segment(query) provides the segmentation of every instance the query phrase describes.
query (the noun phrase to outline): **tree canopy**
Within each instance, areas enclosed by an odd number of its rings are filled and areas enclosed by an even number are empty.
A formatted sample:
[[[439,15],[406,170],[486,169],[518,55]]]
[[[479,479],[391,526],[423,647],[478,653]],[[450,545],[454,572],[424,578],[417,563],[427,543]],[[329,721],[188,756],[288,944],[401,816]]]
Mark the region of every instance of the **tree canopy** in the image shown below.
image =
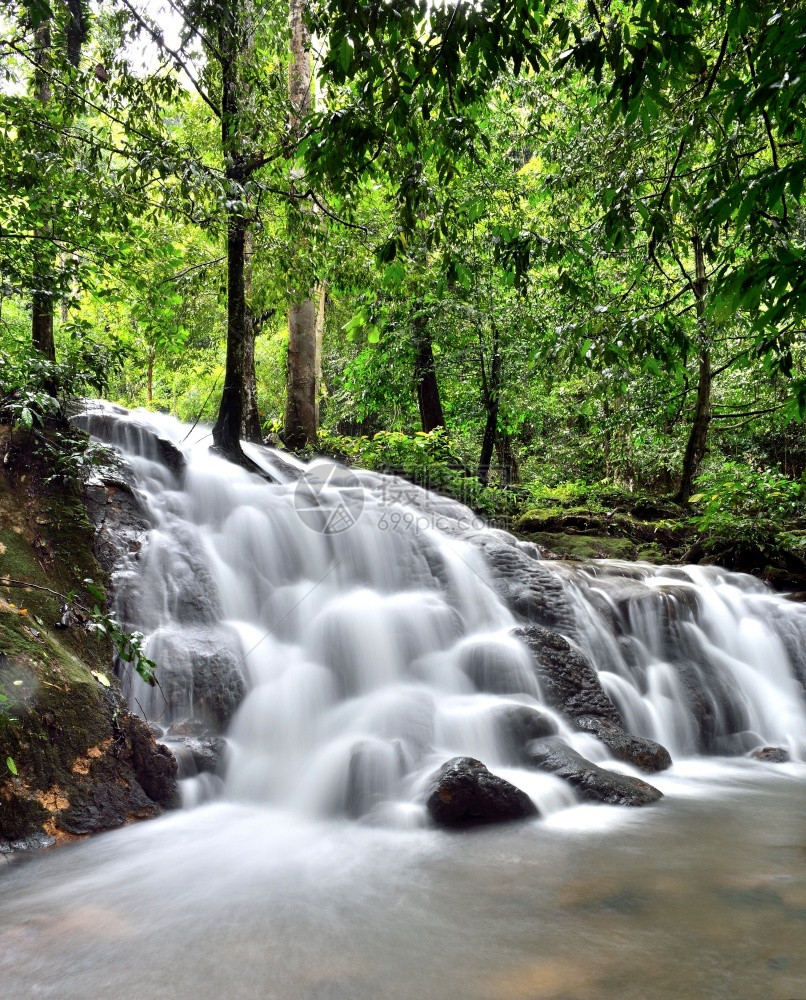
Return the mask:
[[[799,478],[806,467],[801,421],[806,411],[804,245],[806,9],[798,2],[670,3],[659,0],[418,2],[234,0],[114,0],[95,9],[81,0],[29,0],[6,6],[0,40],[0,260],[1,350],[104,367],[106,392],[124,403],[153,405],[212,422],[216,445],[242,462],[239,439],[263,437],[370,458],[362,439],[394,448],[387,434],[403,434],[414,451],[429,437],[447,465],[493,490],[581,481],[674,494],[683,502],[699,492],[697,475],[716,475],[725,462]]]

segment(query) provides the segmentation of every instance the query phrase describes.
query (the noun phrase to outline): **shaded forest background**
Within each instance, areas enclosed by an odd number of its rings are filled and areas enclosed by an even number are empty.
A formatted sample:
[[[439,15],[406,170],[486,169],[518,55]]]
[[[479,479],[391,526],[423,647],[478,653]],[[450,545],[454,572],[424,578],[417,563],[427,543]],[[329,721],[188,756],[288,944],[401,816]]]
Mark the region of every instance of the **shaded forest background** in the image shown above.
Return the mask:
[[[804,315],[806,11],[799,3],[527,2],[465,4],[147,0],[30,0],[5,4],[0,24],[0,393],[5,420],[33,431],[54,417],[64,395],[87,393],[211,423],[216,446],[240,461],[240,436],[402,473],[465,500],[482,514],[568,554],[709,558],[790,581],[806,572]]]

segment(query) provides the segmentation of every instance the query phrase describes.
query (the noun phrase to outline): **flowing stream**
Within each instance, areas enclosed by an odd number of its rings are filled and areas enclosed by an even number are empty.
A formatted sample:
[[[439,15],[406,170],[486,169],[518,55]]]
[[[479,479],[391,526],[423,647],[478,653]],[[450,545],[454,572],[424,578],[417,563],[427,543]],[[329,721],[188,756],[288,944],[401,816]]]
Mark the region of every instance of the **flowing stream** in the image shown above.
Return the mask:
[[[806,1000],[806,811],[806,607],[773,594],[754,579],[712,568],[544,562],[535,547],[482,525],[469,509],[395,479],[318,462],[308,466],[269,448],[246,447],[271,482],[209,454],[209,430],[102,405],[78,421],[122,452],[144,522],[113,571],[118,617],[142,633],[161,682],[151,689],[129,671],[123,681],[130,700],[178,753],[185,810],[0,870],[0,993],[11,1000],[37,997],[263,1000],[515,998],[762,998]],[[558,776],[527,768],[512,747],[512,708],[536,710],[566,743],[609,770],[640,774],[558,710],[536,665],[542,651],[522,638],[525,625],[549,631],[592,666],[629,733],[662,743],[674,759],[670,769],[645,777],[665,795],[644,810],[587,804]],[[532,797],[540,819],[458,835],[434,830],[422,802],[429,777],[447,758],[474,756]],[[789,763],[752,760],[748,752],[770,746],[786,751]]]

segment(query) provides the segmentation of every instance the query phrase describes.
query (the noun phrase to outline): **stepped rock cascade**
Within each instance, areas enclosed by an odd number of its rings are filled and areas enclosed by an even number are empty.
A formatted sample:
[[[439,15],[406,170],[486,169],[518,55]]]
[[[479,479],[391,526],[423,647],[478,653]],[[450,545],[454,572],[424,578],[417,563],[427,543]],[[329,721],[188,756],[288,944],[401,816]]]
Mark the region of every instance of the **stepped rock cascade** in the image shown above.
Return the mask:
[[[92,403],[74,421],[122,454],[119,471],[94,485],[101,495],[100,541],[108,559],[120,624],[145,634],[147,653],[158,665],[159,686],[149,687],[123,665],[124,688],[131,704],[157,727],[180,760],[186,804],[217,797],[283,806],[305,815],[361,817],[411,827],[427,822],[424,801],[431,776],[451,758],[474,758],[528,794],[543,817],[575,804],[589,781],[563,779],[568,768],[609,769],[634,782],[644,773],[694,755],[744,755],[765,745],[785,749],[793,760],[806,757],[806,608],[776,595],[752,578],[711,568],[660,568],[611,562],[572,564],[544,561],[537,547],[482,524],[468,508],[395,478],[296,458],[261,446],[243,446],[263,477],[211,455],[209,430],[184,426],[169,417]],[[553,772],[538,769],[548,753],[528,749],[540,739],[575,750]],[[616,801],[612,793],[596,792],[595,801]]]

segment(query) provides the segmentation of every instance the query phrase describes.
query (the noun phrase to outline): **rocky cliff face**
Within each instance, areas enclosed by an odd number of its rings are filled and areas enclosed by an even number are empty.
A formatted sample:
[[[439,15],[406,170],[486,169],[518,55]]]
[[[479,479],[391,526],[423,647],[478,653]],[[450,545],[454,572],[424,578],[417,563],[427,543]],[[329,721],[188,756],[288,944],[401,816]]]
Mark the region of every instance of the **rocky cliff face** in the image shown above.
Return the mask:
[[[56,470],[31,435],[0,429],[0,697],[0,852],[21,846],[43,845],[119,826],[132,820],[149,817],[178,804],[175,761],[168,750],[156,743],[147,725],[127,712],[111,669],[112,655],[108,641],[94,632],[88,619],[62,596],[72,594],[81,605],[93,607],[84,580],[104,583],[104,573],[94,553],[95,533],[76,482],[53,477]]]

